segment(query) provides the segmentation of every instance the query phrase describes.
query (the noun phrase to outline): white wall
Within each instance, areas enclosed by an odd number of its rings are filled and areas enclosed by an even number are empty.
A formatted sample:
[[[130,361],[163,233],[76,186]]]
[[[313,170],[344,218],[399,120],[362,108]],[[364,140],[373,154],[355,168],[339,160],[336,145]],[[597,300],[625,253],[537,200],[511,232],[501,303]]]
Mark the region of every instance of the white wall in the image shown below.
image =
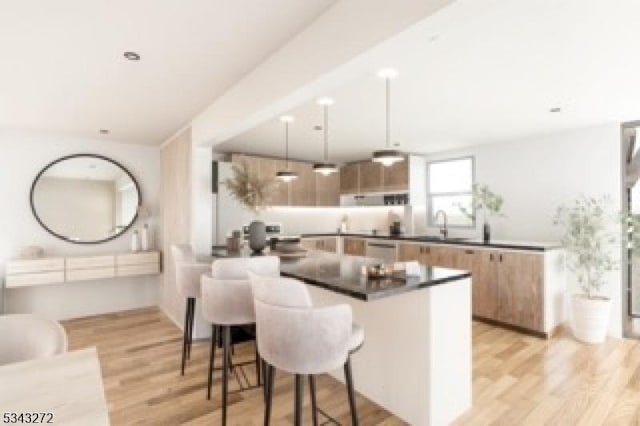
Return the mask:
[[[596,196],[607,194],[612,197],[616,209],[621,209],[620,125],[616,123],[573,131],[531,138],[513,143],[504,143],[488,145],[430,156],[428,160],[452,158],[468,155],[475,156],[476,182],[487,185],[505,198],[504,212],[506,217],[494,221],[492,227],[492,238],[498,239],[540,241],[559,241],[562,231],[553,225],[553,218],[559,204],[570,202],[581,194]],[[610,335],[621,336],[622,330],[622,276],[620,270],[608,275],[607,293],[613,300]],[[570,279],[568,295],[576,291],[575,283]],[[480,236],[479,228],[471,234]],[[452,231],[455,236],[465,233]]]
[[[107,243],[95,245],[77,245],[62,241],[50,235],[37,223],[30,210],[29,193],[33,179],[44,166],[61,156],[79,153],[96,153],[112,158],[130,170],[139,183],[142,194],[142,201],[154,214],[158,214],[160,176],[159,149],[155,147],[107,142],[94,139],[68,137],[51,133],[40,133],[21,131],[0,131],[0,192],[4,200],[0,213],[0,227],[2,234],[0,241],[0,275],[4,276],[6,261],[14,257],[23,245],[38,245],[43,247],[48,255],[75,255],[124,251],[128,250],[131,232]],[[69,283],[24,289],[4,290],[4,304],[6,312],[35,312],[57,319],[76,317],[153,305],[157,305],[159,277],[142,277],[88,282]],[[156,217],[154,222],[159,223]]]

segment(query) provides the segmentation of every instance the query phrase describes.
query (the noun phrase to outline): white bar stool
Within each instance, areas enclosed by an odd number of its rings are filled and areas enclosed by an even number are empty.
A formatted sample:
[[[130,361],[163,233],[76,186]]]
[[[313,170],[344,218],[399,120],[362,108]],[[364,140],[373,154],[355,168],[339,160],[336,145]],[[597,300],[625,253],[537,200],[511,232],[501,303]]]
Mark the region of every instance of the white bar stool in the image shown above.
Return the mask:
[[[53,356],[66,352],[68,347],[67,335],[63,327],[56,321],[46,319],[30,314],[11,314],[0,316],[0,365]]]
[[[223,354],[222,403],[222,426],[226,425],[228,393],[228,378],[231,340],[230,335],[231,326],[255,324],[255,315],[251,285],[248,274],[250,270],[266,276],[278,277],[280,273],[280,258],[273,256],[247,258],[221,259],[214,261],[211,268],[211,274],[202,275],[201,281],[202,305],[203,317],[212,324],[212,331],[210,355],[207,398],[210,399],[215,358],[215,352],[218,335],[222,335]],[[256,345],[256,373],[260,384],[260,363]]]
[[[271,408],[273,396],[273,386],[276,368],[295,375],[295,394],[294,425],[302,425],[302,401],[304,376],[309,375],[313,425],[318,425],[315,385],[315,375],[321,374],[343,367],[345,373],[352,424],[358,426],[358,418],[350,359],[350,355],[359,349],[364,341],[364,332],[361,327],[353,323],[351,307],[347,305],[339,305],[317,308],[312,307],[311,299],[305,285],[297,280],[286,278],[271,278],[250,274],[254,297],[259,351],[261,356],[268,365],[265,383],[266,393],[265,426],[270,424]]]
[[[186,301],[184,326],[183,329],[183,341],[181,371],[183,376],[187,359],[190,359],[193,334],[193,329],[195,314],[196,300],[201,298],[200,283],[200,278],[202,274],[210,271],[211,263],[198,263],[190,245],[171,245],[171,250],[175,268],[176,286],[179,293]]]

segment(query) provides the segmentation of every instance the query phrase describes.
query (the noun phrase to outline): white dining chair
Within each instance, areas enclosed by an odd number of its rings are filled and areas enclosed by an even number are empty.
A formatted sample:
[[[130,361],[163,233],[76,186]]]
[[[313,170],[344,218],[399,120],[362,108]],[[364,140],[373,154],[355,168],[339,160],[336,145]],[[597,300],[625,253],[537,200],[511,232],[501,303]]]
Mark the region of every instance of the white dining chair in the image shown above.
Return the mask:
[[[63,327],[56,321],[47,319],[31,314],[9,314],[0,316],[0,365],[40,358],[45,358],[66,352],[68,347],[67,335]]]
[[[190,245],[182,244],[175,244],[171,246],[171,251],[175,268],[175,280],[177,291],[186,301],[183,335],[181,370],[181,375],[184,375],[185,368],[187,360],[190,359],[193,339],[193,329],[195,314],[196,302],[201,296],[200,278],[202,274],[208,272],[211,267],[211,263],[207,262],[198,262],[194,253]]]
[[[210,274],[204,274],[201,279],[202,308],[203,316],[212,326],[207,398],[211,398],[212,379],[215,366],[215,351],[219,334],[222,338],[223,353],[222,384],[222,426],[226,425],[227,418],[228,384],[228,377],[230,358],[231,338],[230,331],[232,326],[250,325],[255,323],[255,315],[251,285],[249,278],[249,270],[268,276],[277,277],[280,273],[280,259],[275,256],[266,256],[262,257],[219,259],[213,262]],[[260,383],[260,361],[256,345],[256,372],[258,383]]]

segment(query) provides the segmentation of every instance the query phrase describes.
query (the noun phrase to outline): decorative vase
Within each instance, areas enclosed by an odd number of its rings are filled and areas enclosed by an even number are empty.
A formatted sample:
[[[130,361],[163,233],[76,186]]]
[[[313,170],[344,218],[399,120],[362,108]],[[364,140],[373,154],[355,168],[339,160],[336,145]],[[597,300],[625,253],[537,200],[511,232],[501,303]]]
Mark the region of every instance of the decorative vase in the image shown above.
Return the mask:
[[[484,243],[489,243],[490,241],[491,233],[491,229],[490,225],[488,221],[485,221],[483,225],[483,239]]]
[[[249,228],[249,246],[254,253],[261,253],[266,246],[266,228],[264,222],[257,220],[255,220],[250,223]]]
[[[150,240],[149,229],[148,224],[144,224],[144,225],[140,233],[140,247],[142,251],[148,251],[150,248]]]
[[[136,252],[140,251],[139,231],[135,230],[132,235],[131,240],[131,250],[132,252]]]
[[[592,344],[603,343],[606,339],[610,315],[611,305],[611,300],[606,298],[593,298],[591,299],[584,295],[574,295],[572,299],[573,334],[576,339],[583,342]]]

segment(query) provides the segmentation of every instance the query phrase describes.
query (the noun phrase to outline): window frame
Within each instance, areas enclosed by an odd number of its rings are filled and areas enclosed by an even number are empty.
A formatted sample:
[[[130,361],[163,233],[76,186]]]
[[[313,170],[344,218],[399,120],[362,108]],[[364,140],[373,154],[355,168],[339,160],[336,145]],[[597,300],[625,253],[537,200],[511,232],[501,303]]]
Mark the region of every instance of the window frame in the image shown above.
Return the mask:
[[[434,219],[433,204],[433,197],[450,196],[456,196],[473,195],[473,187],[476,183],[476,177],[475,156],[471,155],[466,155],[464,156],[428,161],[426,167],[426,191],[427,207],[426,211],[427,217],[427,227],[430,228],[440,227],[440,224],[435,223]],[[471,160],[471,172],[472,186],[469,191],[446,192],[432,194],[430,189],[431,177],[431,165],[436,164],[464,160],[468,159]],[[477,222],[476,224],[475,210],[472,205],[473,218],[470,225],[447,225],[448,228],[472,230],[476,228]]]

